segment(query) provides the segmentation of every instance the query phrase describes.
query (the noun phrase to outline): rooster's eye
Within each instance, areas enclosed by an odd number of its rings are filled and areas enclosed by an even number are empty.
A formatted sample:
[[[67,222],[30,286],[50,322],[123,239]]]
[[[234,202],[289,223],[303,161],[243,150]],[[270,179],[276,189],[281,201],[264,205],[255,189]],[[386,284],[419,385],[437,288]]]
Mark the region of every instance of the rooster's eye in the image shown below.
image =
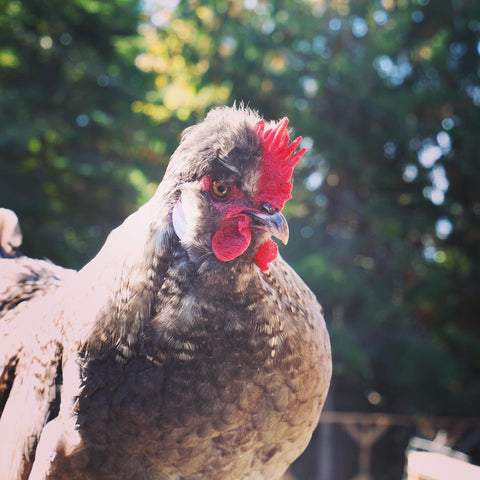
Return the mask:
[[[231,191],[231,187],[227,184],[220,182],[214,181],[212,185],[212,191],[215,196],[219,198],[225,198],[229,195]]]

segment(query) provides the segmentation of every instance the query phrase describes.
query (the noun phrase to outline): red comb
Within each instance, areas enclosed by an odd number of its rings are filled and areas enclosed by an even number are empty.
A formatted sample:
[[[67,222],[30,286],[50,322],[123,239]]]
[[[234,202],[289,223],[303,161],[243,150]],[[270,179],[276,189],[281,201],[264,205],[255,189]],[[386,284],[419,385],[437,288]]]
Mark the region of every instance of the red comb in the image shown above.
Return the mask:
[[[279,210],[283,209],[284,205],[291,197],[292,184],[291,179],[294,168],[307,149],[304,148],[294,153],[303,138],[298,136],[289,146],[290,138],[288,134],[287,127],[289,120],[285,117],[275,127],[265,131],[265,124],[264,120],[260,120],[255,126],[255,131],[260,138],[263,149],[263,154],[259,184],[255,200],[260,203],[266,202]]]

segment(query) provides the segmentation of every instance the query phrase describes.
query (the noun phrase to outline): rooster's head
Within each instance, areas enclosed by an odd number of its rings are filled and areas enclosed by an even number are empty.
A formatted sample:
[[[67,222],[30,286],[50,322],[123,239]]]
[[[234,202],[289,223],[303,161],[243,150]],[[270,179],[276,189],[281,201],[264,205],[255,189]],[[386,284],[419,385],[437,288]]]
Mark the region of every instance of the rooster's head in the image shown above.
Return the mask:
[[[176,193],[172,214],[173,227],[182,244],[190,253],[198,258],[203,258],[213,255],[217,261],[228,262],[238,259],[256,263],[263,273],[268,269],[268,264],[276,258],[278,249],[271,235],[286,243],[288,239],[288,225],[281,212],[287,200],[291,198],[291,178],[294,167],[306,149],[295,151],[301,142],[301,136],[290,143],[287,117],[278,122],[267,123],[250,109],[232,107],[213,109],[203,122],[185,131],[180,145],[172,157],[165,177],[174,180]]]

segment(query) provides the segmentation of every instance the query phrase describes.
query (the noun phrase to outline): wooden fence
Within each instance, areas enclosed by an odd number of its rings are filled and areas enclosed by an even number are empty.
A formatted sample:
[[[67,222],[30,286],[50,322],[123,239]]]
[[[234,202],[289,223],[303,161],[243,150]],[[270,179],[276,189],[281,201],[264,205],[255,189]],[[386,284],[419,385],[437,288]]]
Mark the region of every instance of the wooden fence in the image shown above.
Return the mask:
[[[452,417],[417,416],[377,413],[364,413],[325,411],[321,416],[319,429],[314,443],[311,447],[316,449],[315,455],[317,459],[316,473],[309,477],[313,480],[337,480],[335,473],[335,466],[332,459],[336,456],[332,450],[332,430],[329,426],[338,426],[347,433],[352,442],[350,448],[354,448],[357,452],[358,468],[353,480],[374,480],[372,473],[372,449],[390,429],[398,427],[407,427],[415,434],[411,435],[435,441],[439,448],[443,446],[447,449],[456,445],[463,438],[463,443],[472,446],[480,444],[480,418]],[[393,480],[401,480],[401,476]]]

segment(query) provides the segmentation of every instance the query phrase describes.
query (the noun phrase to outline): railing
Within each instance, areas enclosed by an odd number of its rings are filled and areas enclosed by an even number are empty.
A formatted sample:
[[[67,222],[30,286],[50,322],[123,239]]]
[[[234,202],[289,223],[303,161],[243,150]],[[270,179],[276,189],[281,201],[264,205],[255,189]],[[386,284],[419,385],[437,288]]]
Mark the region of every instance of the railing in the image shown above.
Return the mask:
[[[326,411],[322,413],[320,421],[321,426],[337,424],[346,432],[358,448],[358,472],[353,480],[373,480],[372,473],[372,448],[391,427],[407,427],[414,428],[417,436],[429,439],[436,439],[436,443],[440,445],[451,446],[457,445],[458,440],[469,430],[471,437],[470,443],[474,442],[475,444],[480,442],[480,418],[450,417],[416,416],[376,413],[361,413]],[[337,480],[333,477],[327,460],[328,454],[328,435],[322,435],[321,427],[319,442],[319,465],[317,475],[318,480]]]

